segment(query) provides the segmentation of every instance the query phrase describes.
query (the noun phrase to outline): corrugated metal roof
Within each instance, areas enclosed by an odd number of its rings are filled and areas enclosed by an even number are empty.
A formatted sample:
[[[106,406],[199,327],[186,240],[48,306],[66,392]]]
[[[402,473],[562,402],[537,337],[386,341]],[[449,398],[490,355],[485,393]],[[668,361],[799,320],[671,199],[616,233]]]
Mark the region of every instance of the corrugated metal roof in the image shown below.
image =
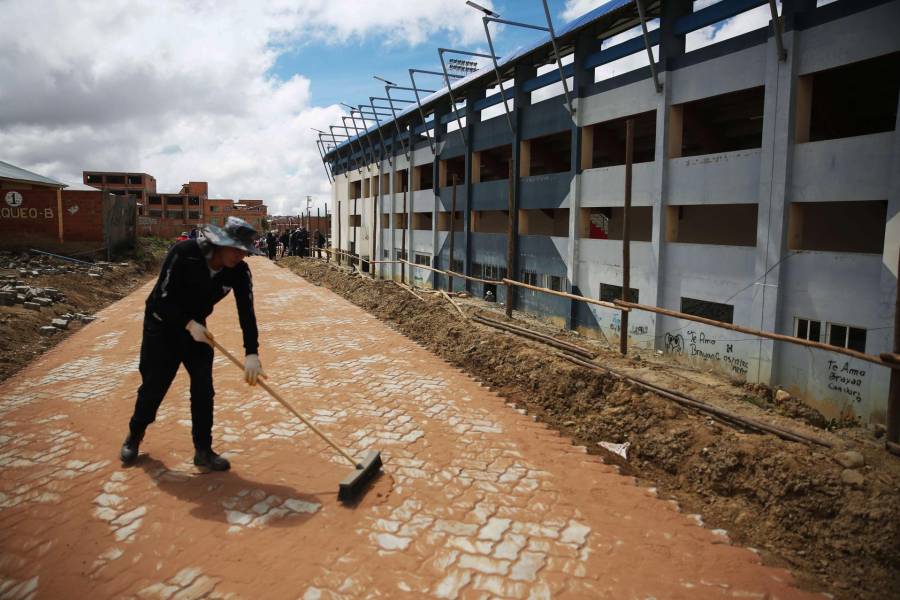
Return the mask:
[[[610,0],[610,1],[574,19],[555,31],[557,40],[589,24],[593,21],[629,5],[634,4],[636,0]],[[550,44],[550,37],[548,32],[528,46],[521,47],[497,62],[500,69],[542,46]],[[483,76],[494,73],[492,64],[460,79],[451,82],[452,91],[462,87]],[[446,86],[420,100],[423,107],[449,93]],[[397,120],[418,110],[418,105],[414,103],[397,112]],[[362,136],[354,136],[337,144],[336,148],[340,149]],[[382,121],[381,128],[389,125],[395,120],[392,118]],[[378,127],[374,126],[365,130],[365,135],[376,132]],[[326,155],[330,154],[335,150],[331,150]]]
[[[0,160],[0,179],[8,179],[60,188],[69,187],[65,184],[60,182],[13,165]]]

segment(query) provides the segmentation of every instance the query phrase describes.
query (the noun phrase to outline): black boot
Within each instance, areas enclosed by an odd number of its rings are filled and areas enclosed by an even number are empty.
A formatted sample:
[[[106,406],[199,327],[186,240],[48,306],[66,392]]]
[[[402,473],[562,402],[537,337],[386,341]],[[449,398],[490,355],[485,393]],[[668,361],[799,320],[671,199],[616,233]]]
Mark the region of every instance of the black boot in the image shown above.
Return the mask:
[[[143,437],[143,433],[138,434],[131,432],[126,438],[120,451],[120,458],[123,464],[130,464],[134,462],[138,456],[139,450],[139,446]]]
[[[194,465],[204,467],[216,471],[226,471],[230,469],[230,462],[225,458],[220,456],[211,449],[207,449],[203,450],[196,450],[194,458]]]

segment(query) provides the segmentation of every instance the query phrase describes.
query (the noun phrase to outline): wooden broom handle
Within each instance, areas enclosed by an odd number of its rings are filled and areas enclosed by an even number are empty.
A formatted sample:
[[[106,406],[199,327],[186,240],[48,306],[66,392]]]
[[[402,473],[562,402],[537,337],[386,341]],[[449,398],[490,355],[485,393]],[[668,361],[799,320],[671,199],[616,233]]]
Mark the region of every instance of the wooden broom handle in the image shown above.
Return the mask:
[[[323,432],[306,417],[297,410],[279,394],[262,380],[258,380],[258,384],[298,418],[308,427],[349,461],[355,468],[360,468],[359,463],[348,453],[334,442]],[[237,366],[243,370],[244,368],[243,364],[225,348],[215,340],[211,333],[207,331],[207,337],[212,345],[221,352]]]

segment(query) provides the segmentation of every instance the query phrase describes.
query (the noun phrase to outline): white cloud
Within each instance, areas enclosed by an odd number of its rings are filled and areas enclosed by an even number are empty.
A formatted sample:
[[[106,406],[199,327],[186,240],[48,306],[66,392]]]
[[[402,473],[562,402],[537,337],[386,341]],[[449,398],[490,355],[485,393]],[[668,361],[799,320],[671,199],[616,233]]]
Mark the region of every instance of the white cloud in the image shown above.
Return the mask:
[[[286,81],[268,75],[280,53],[307,44],[333,44],[376,36],[388,44],[422,44],[442,32],[461,44],[483,39],[479,15],[462,2],[385,0],[272,0],[264,4],[253,1],[140,1],[4,0],[2,9],[5,22],[27,24],[0,38],[0,158],[72,184],[80,184],[82,170],[139,170],[155,175],[159,191],[177,191],[182,183],[192,180],[209,180],[211,197],[266,199],[272,213],[292,211],[307,194],[326,199],[330,191],[310,127],[324,129],[340,120],[340,106],[312,106],[310,90],[315,83],[299,73]]]

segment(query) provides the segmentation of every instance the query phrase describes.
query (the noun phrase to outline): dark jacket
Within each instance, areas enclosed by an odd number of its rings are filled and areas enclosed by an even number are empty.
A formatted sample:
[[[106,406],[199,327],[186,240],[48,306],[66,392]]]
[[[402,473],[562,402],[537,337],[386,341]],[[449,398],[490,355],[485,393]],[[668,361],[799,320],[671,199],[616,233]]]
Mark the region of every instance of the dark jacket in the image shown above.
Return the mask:
[[[186,240],[175,245],[169,252],[163,264],[159,278],[147,299],[145,316],[167,326],[184,329],[189,320],[194,320],[205,325],[206,319],[213,311],[213,307],[233,289],[243,336],[243,343],[247,354],[258,353],[258,332],[253,305],[252,278],[249,266],[243,261],[233,268],[224,267],[212,277],[204,254],[196,240]]]

